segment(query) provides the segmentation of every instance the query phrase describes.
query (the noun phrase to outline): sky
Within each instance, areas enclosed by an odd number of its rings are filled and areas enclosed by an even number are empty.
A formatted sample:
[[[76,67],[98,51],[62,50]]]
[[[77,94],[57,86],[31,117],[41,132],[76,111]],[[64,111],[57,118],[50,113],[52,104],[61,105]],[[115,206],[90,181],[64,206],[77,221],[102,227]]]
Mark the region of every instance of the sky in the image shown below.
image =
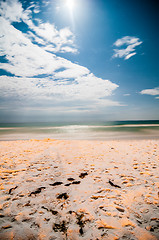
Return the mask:
[[[159,50],[158,46],[159,38],[158,26],[159,22],[159,4],[158,0],[78,0],[5,0],[0,0],[0,104],[0,122],[28,122],[39,121],[43,122],[66,121],[96,121],[139,120],[159,120]]]

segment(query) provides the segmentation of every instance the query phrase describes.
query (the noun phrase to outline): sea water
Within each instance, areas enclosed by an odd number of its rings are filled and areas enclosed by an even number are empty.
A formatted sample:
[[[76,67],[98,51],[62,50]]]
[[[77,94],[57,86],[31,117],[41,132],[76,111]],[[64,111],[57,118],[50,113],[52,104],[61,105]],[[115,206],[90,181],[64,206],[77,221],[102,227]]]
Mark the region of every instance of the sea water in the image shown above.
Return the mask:
[[[145,120],[147,121],[121,121],[99,122],[95,123],[91,122],[79,123],[78,122],[56,123],[0,123],[0,140],[26,140],[34,138],[35,139],[51,138],[52,139],[84,139],[93,140],[126,139],[154,139],[159,138],[159,120],[149,120],[151,121]]]

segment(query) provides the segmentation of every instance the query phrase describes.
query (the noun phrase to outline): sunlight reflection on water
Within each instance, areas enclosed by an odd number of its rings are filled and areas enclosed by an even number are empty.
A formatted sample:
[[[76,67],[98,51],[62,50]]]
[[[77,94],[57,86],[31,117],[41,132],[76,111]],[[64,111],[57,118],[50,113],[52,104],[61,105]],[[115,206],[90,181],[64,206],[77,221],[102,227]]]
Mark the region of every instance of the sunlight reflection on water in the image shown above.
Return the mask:
[[[0,127],[0,140],[12,140],[37,138],[38,139],[46,138],[46,137],[58,139],[85,139],[96,140],[119,139],[124,139],[129,138],[135,139],[142,138],[140,139],[149,138],[159,138],[159,124],[128,124],[123,125],[117,125],[103,126],[77,125],[54,126],[42,126],[8,127]]]

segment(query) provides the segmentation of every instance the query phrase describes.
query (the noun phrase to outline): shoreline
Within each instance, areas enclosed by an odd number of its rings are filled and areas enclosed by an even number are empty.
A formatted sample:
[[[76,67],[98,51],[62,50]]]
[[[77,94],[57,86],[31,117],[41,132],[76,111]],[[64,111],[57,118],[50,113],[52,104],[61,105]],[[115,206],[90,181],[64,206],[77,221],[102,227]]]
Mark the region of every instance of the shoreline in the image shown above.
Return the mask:
[[[34,139],[41,140],[47,138],[59,140],[78,140],[85,141],[83,140],[96,141],[102,141],[121,140],[154,140],[152,139],[157,140],[159,139],[159,132],[150,130],[152,131],[139,133],[131,132],[106,132],[100,133],[102,132],[93,132],[95,133],[90,132],[86,133],[82,132],[74,133],[76,132],[70,133],[59,133],[55,134],[49,133],[51,134],[45,133],[38,133],[40,134],[32,133],[22,133],[4,134],[0,134],[0,142],[3,141],[11,141],[24,140],[29,141],[30,139]]]
[[[29,140],[7,141],[0,141],[1,176],[0,181],[0,238],[7,240],[14,238],[25,240],[32,239],[43,240],[58,239],[79,240],[96,239],[113,240],[128,239],[132,238],[136,240],[157,240],[159,237],[159,215],[158,211],[159,207],[159,178],[157,169],[159,158],[159,139],[155,140],[108,140],[104,141],[100,140],[62,140],[46,138],[42,140],[34,139]]]
[[[145,137],[141,136],[135,137],[129,136],[131,137],[123,137],[115,138],[111,137],[105,138],[93,138],[95,139],[89,138],[58,138],[52,138],[48,137],[34,138],[35,137],[27,138],[12,138],[14,139],[8,138],[4,138],[0,139],[0,142],[6,142],[23,141],[29,141],[31,140],[42,141],[46,139],[52,140],[63,141],[91,141],[95,142],[101,141],[105,142],[114,141],[125,141],[129,140],[132,141],[136,141],[153,140],[159,140],[159,136],[149,136]]]
[[[131,137],[115,138],[100,138],[92,139],[90,138],[86,139],[88,138],[82,139],[78,138],[74,139],[76,138],[49,138],[45,137],[39,138],[34,138],[20,139],[22,138],[14,139],[16,138],[10,139],[0,139],[0,142],[9,142],[26,141],[26,142],[29,141],[34,141],[32,140],[39,141],[44,141],[48,139],[48,140],[53,141],[78,141],[101,142],[118,141],[116,142],[121,141],[123,142],[128,140],[133,141],[144,141],[148,140],[152,141],[159,140],[159,138],[158,136],[154,137],[155,136],[149,137],[151,136],[144,137],[140,136],[136,138],[135,137]]]

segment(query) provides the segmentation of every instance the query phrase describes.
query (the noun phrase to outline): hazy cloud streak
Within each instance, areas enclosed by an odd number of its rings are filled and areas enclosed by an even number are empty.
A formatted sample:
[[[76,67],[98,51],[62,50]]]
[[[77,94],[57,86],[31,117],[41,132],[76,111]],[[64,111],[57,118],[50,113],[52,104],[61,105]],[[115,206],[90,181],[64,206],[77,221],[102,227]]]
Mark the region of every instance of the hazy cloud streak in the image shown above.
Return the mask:
[[[145,89],[140,92],[140,94],[143,94],[141,95],[145,94],[154,96],[159,95],[159,87],[155,87],[157,88],[149,89]]]

